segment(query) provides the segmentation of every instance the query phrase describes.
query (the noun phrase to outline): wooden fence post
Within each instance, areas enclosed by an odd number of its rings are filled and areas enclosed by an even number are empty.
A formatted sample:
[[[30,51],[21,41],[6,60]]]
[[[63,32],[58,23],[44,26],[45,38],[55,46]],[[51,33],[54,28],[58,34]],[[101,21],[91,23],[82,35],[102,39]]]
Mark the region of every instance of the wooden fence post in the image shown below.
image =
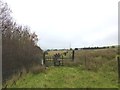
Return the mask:
[[[117,59],[118,63],[118,83],[120,83],[120,59],[118,55]]]
[[[87,60],[86,59],[87,59],[85,54],[85,68],[87,69]]]
[[[45,51],[43,54],[43,63],[45,66]]]
[[[74,49],[72,52],[72,61],[74,61]]]
[[[63,54],[62,56],[62,67],[63,65]]]

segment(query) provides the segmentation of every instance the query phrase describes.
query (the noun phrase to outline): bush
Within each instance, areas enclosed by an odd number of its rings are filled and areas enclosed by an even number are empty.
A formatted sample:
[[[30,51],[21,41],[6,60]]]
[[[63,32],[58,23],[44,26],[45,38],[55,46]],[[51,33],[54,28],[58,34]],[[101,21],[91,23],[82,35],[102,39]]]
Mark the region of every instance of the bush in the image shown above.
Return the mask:
[[[16,71],[19,72],[21,71],[23,67],[27,70],[32,66],[35,65],[39,65],[42,57],[43,52],[41,48],[38,46],[37,45],[38,38],[36,34],[34,33],[30,33],[30,28],[27,26],[22,26],[17,24],[12,18],[10,14],[10,10],[7,5],[7,4],[0,1],[0,18],[1,16],[0,23],[0,30],[2,33],[2,73],[3,78],[2,80],[4,81],[12,76]]]
[[[32,67],[30,71],[30,72],[34,74],[38,74],[42,72],[45,73],[45,66],[42,66],[39,65]]]

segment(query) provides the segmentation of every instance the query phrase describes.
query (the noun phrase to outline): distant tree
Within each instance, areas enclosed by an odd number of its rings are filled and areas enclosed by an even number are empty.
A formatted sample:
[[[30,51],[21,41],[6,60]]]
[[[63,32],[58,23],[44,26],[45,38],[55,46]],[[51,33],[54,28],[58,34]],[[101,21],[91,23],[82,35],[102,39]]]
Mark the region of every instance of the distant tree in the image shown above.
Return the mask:
[[[57,49],[52,50],[55,51],[57,51]]]
[[[115,48],[115,46],[110,47],[113,48]]]
[[[78,50],[78,48],[75,48],[75,50]]]
[[[50,51],[50,49],[47,49],[47,51]]]

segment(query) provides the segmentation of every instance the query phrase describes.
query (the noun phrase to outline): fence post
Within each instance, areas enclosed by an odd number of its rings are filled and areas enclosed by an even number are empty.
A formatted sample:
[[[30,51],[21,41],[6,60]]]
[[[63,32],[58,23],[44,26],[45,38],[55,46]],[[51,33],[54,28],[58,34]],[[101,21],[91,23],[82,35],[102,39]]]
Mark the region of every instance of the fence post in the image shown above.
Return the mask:
[[[74,49],[72,52],[72,61],[74,61]]]
[[[63,65],[63,54],[62,56],[62,67]]]
[[[118,63],[118,83],[120,83],[120,59],[118,55],[117,59]]]
[[[87,61],[86,58],[87,60],[86,56],[85,54],[85,67],[87,71]]]
[[[43,54],[43,63],[45,66],[45,51]]]

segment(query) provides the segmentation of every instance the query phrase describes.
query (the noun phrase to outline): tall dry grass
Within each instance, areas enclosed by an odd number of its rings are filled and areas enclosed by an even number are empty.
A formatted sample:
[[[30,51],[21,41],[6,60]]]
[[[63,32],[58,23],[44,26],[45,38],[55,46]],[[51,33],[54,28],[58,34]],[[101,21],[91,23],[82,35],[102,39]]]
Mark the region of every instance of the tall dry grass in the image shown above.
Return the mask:
[[[78,65],[82,67],[82,68],[87,70],[98,71],[99,69],[100,68],[105,64],[112,61],[115,62],[116,62],[117,50],[118,52],[117,48],[106,48],[108,49],[103,49],[89,50],[76,50],[75,53],[75,57],[74,62],[65,62],[65,64],[69,66],[73,65],[74,66],[78,66]]]

